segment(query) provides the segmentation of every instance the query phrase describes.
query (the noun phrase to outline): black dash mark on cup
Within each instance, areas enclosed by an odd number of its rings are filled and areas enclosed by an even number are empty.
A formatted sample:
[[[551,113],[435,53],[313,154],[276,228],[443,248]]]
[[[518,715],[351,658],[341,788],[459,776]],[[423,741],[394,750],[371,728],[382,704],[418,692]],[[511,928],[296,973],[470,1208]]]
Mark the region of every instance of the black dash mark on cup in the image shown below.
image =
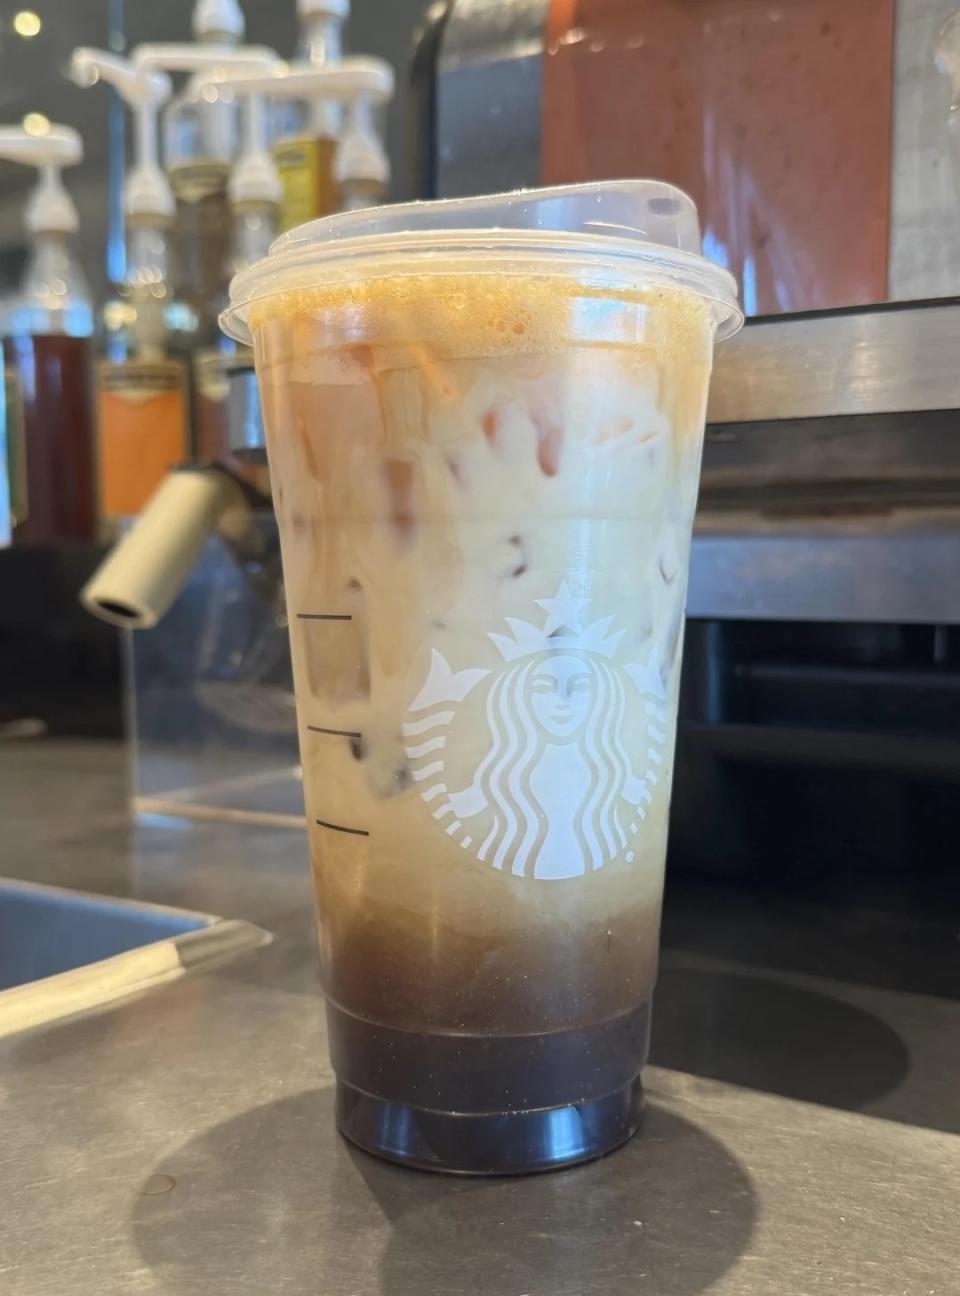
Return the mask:
[[[296,613],[296,619],[303,620],[342,621],[350,621],[353,619],[351,614],[335,614],[313,613]]]
[[[334,736],[339,736],[358,740],[362,738],[362,734],[358,731],[348,731],[311,725],[307,725],[307,729],[311,732]]]
[[[317,825],[333,831],[362,836],[370,836],[369,831],[361,829],[339,825],[319,819],[315,820]]]

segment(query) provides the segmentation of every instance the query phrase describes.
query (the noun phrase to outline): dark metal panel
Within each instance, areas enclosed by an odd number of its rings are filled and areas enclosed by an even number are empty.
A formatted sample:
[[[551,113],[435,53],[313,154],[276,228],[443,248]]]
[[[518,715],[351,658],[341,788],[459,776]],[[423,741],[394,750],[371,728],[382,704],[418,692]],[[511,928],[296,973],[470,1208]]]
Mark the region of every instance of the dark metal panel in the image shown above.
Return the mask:
[[[816,528],[811,524],[780,535],[753,526],[714,532],[701,523],[693,543],[687,613],[693,617],[776,620],[960,624],[960,585],[951,575],[960,570],[960,516],[911,528],[893,524],[875,531],[840,526]]]
[[[437,188],[440,198],[501,191],[540,183],[540,160],[543,35],[549,10],[549,0],[460,0],[449,13],[438,66],[437,117],[438,151]]]

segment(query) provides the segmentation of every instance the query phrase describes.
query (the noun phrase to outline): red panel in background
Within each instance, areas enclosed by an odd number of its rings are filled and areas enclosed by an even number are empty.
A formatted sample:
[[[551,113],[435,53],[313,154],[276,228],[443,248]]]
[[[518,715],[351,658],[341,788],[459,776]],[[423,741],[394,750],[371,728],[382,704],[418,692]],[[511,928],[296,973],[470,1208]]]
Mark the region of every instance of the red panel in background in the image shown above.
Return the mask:
[[[642,175],[670,180],[691,193],[699,207],[706,252],[736,273],[750,315],[876,303],[887,299],[893,76],[894,0],[586,0],[552,0],[544,59],[542,178],[545,184]]]

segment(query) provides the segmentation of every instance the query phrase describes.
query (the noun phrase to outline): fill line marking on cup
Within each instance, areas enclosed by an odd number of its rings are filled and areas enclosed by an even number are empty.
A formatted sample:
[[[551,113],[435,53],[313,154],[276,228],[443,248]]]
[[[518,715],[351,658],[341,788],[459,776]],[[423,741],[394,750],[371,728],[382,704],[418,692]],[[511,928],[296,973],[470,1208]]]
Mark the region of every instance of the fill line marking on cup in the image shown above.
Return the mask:
[[[354,835],[369,836],[369,831],[361,829],[336,824],[319,819],[314,820],[317,825],[331,830]]]
[[[296,613],[296,619],[303,620],[347,621],[352,621],[352,614],[301,613]]]
[[[362,733],[358,731],[349,731],[323,727],[314,725],[306,725],[308,731],[333,736],[340,736],[359,739],[362,738]]]

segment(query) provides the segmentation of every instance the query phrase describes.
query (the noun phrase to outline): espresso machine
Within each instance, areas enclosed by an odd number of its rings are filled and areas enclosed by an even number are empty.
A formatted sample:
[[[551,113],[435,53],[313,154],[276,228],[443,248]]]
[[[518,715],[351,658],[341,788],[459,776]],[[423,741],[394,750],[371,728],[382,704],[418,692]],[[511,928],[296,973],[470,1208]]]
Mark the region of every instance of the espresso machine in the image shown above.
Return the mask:
[[[954,437],[960,389],[952,356],[960,333],[960,305],[928,302],[755,321],[719,359],[712,389],[689,593],[682,738],[675,785],[674,852],[698,871],[810,870],[824,876],[866,874],[876,886],[893,871],[918,875],[947,869],[940,845],[960,829],[956,781],[960,768],[960,595],[950,575],[960,555],[960,454]]]
[[[733,271],[742,287],[747,326],[717,351],[692,557],[671,842],[673,868],[706,876],[803,877],[836,892],[851,883],[881,897],[895,878],[919,901],[959,889],[941,845],[960,831],[960,592],[952,575],[960,558],[960,455],[955,436],[960,387],[955,360],[960,334],[960,165],[952,133],[950,76],[960,63],[955,0],[766,6],[744,3],[605,5],[598,0],[452,0],[429,8],[411,69],[416,124],[413,180],[422,198],[620,175],[656,174],[692,192],[702,216],[704,251]]]

